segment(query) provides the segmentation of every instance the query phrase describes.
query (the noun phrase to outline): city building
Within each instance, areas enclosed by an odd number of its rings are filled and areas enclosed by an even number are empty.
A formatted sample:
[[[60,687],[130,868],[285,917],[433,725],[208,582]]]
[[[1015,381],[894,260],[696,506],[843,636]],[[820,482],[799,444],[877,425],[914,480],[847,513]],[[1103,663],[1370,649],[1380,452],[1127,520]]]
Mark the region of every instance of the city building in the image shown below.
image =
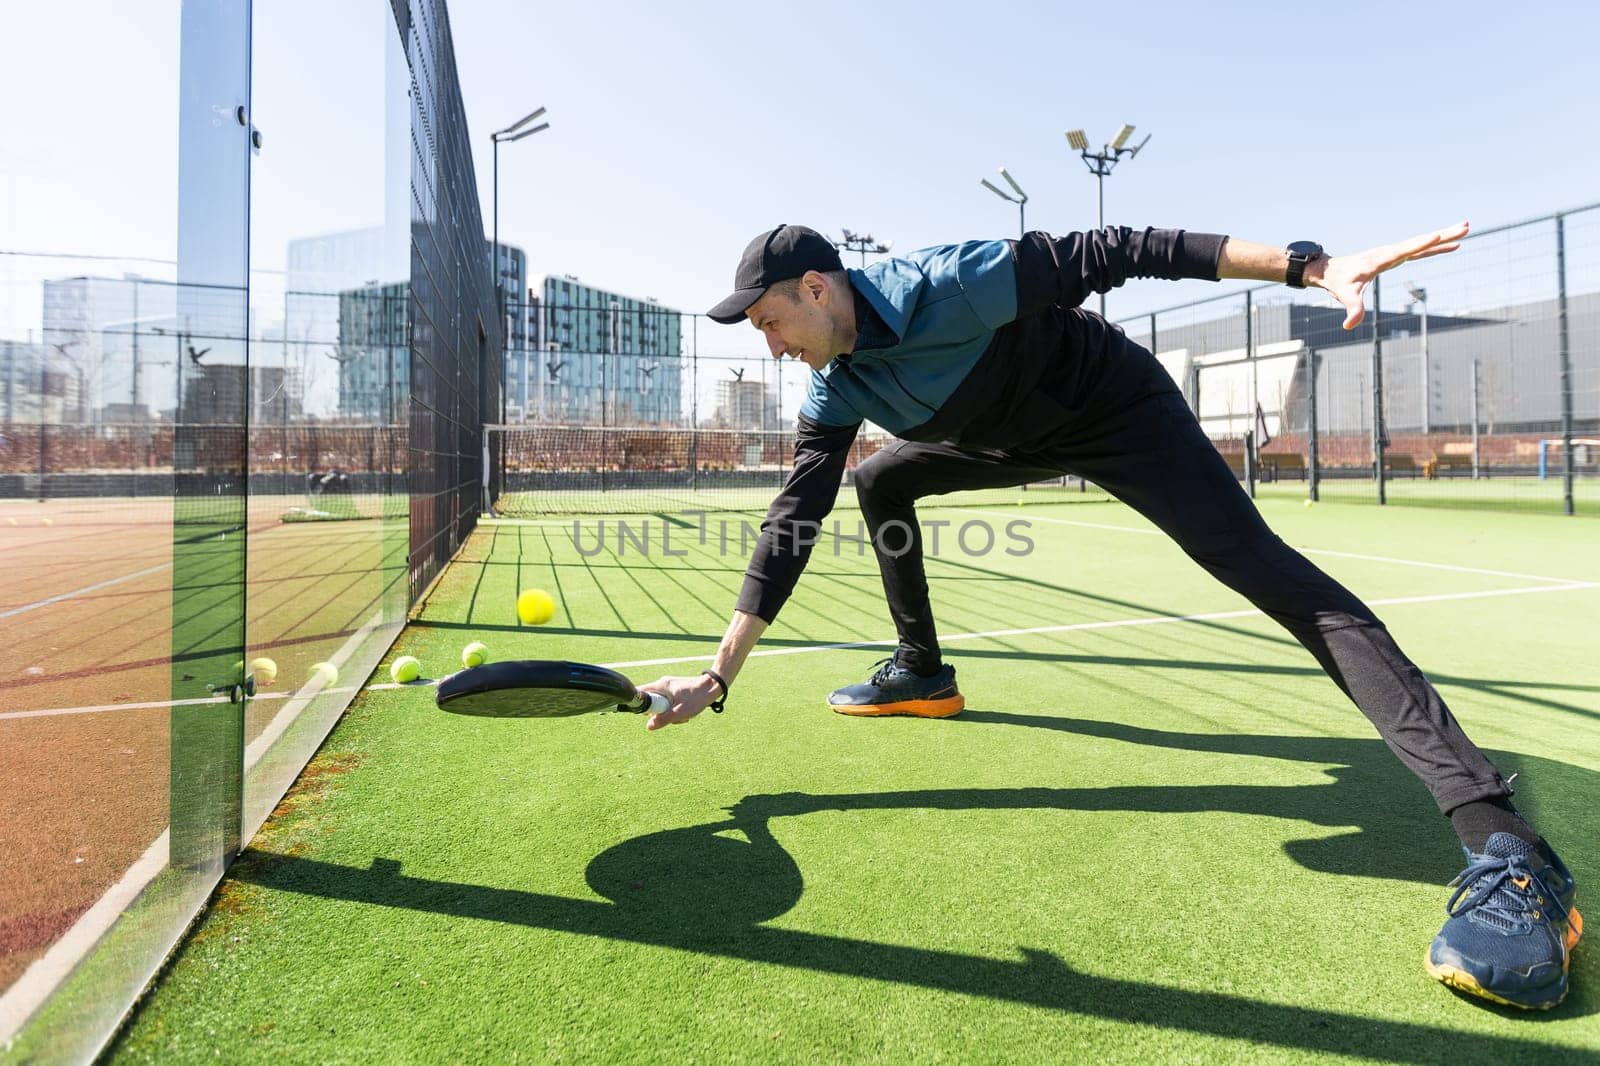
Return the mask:
[[[777,397],[763,380],[746,380],[742,377],[716,381],[716,402],[711,424],[718,427],[737,429],[780,429],[784,427],[780,420]]]
[[[681,422],[683,374],[682,345],[682,313],[649,299],[637,299],[592,286],[570,275],[545,275],[533,278],[527,300],[527,342],[521,347],[508,346],[506,372],[508,420],[574,424],[675,425]]]
[[[368,423],[393,424],[401,420],[403,400],[409,396],[410,364],[407,331],[407,304],[410,286],[405,282],[350,290],[340,294],[338,323],[339,415]]]

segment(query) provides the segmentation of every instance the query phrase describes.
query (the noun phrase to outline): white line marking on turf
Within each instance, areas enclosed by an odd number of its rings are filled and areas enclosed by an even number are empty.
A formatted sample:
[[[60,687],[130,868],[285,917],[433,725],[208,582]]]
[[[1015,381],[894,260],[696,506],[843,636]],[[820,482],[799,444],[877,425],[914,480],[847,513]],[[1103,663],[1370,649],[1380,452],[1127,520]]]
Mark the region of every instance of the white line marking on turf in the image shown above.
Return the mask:
[[[0,1050],[6,1050],[14,1036],[149,884],[167,867],[169,856],[169,833],[164,829],[148,848],[110,888],[42,955],[31,964],[0,998]]]
[[[1264,617],[1264,613],[1254,608],[1179,616],[1163,615],[1025,628],[983,631],[940,636],[941,641],[961,641],[1103,629]],[[1387,598],[1365,601],[1371,606],[1404,605],[1595,589],[1600,587],[1600,582],[1570,582],[1561,584]],[[896,645],[897,638],[832,643],[752,651],[748,657],[755,658]],[[67,708],[0,713],[0,719],[174,706],[186,703],[206,703],[214,700],[190,700],[171,703],[114,704],[95,707]],[[613,669],[711,661],[714,653],[666,658],[624,661],[600,664]],[[384,682],[366,686],[360,691],[373,692],[437,687],[444,677],[405,683]],[[266,693],[251,698],[256,700],[292,698],[300,694]],[[354,691],[349,688],[325,691]]]
[[[5,1046],[123,915],[140,893],[168,866],[170,859],[170,830],[165,828],[146,850],[44,954],[34,961],[0,999],[0,1050]],[[251,699],[291,699],[245,751],[244,769],[247,774],[318,695],[358,691],[352,687],[339,688],[322,684],[320,676],[294,694],[265,693]],[[85,713],[90,710],[181,706],[225,702],[224,696],[157,703],[112,705],[104,708],[77,708],[66,711],[12,712],[0,718],[22,717],[58,713]],[[327,660],[338,667],[348,660],[360,643],[381,621],[381,613],[355,632]],[[245,825],[244,840],[250,840],[276,800],[251,825]]]
[[[1003,637],[1048,634],[1076,631],[1264,617],[1264,613],[1256,608],[1180,616],[1158,616],[946,635],[940,635],[941,642],[988,639]],[[1508,589],[1389,598],[1366,601],[1372,606],[1398,605],[1600,588],[1600,581]],[[760,650],[749,653],[749,658],[796,654],[842,649],[894,646],[899,640],[893,639],[828,644],[791,648]],[[701,655],[603,664],[611,668],[651,666],[710,661],[715,655]]]
[[[1563,585],[1574,584],[1572,579],[1416,560],[1291,545],[1296,550],[1309,555],[1323,555],[1464,573],[1549,582]],[[1026,520],[1104,530],[1140,535],[1166,536],[1161,530],[1030,515]],[[1017,517],[1005,512],[971,509],[976,513],[1000,517]]]
[[[131,580],[170,569],[173,563],[165,563],[44,599],[39,601],[23,605],[0,612],[0,619],[6,618]]]

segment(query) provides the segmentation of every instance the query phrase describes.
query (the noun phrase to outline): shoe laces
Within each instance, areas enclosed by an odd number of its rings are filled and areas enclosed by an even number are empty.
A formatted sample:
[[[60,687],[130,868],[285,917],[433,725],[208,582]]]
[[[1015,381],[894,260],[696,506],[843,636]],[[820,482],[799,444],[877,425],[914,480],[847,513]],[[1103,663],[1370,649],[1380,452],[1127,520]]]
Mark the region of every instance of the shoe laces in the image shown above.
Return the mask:
[[[1501,857],[1474,855],[1470,863],[1450,884],[1455,890],[1447,904],[1447,912],[1451,918],[1471,913],[1488,923],[1504,930],[1527,931],[1535,920],[1549,916],[1545,908],[1553,909],[1564,920],[1569,920],[1568,909],[1543,879],[1540,872],[1531,867],[1524,856]]]
[[[898,670],[895,656],[891,656],[874,664],[874,671],[869,680],[869,684],[877,685],[881,684],[889,677]]]

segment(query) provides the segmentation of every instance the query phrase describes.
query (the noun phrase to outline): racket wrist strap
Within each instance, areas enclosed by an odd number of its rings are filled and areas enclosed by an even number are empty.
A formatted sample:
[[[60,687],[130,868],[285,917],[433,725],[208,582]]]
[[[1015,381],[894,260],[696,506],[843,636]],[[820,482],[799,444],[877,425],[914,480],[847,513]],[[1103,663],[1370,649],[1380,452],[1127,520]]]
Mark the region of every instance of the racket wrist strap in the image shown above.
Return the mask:
[[[722,713],[729,691],[729,687],[725,679],[714,670],[707,669],[702,671],[702,676],[709,676],[719,687],[721,694],[708,705],[714,713]]]

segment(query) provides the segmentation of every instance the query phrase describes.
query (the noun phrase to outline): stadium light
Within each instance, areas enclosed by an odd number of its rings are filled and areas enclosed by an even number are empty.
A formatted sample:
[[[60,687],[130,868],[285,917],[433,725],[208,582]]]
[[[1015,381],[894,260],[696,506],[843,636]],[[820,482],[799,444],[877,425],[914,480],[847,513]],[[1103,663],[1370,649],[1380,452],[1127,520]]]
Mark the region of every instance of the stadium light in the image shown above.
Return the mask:
[[[1100,152],[1091,152],[1083,129],[1066,130],[1066,137],[1070,149],[1079,153],[1089,170],[1097,177],[1098,195],[1098,227],[1104,229],[1104,179],[1124,156],[1133,157],[1147,144],[1150,138],[1148,134],[1139,144],[1131,148],[1125,146],[1136,128],[1132,125],[1124,123],[1112,140]],[[1102,293],[1099,299],[1100,313],[1103,318],[1106,312],[1106,296]]]
[[[893,241],[878,242],[869,234],[857,234],[846,228],[841,227],[842,240],[832,242],[840,250],[860,252],[861,264],[864,269],[867,253],[881,254],[886,253],[892,248]]]
[[[1028,197],[1004,166],[999,168],[999,173],[1005,181],[1015,192],[1015,196],[1009,194],[986,179],[980,179],[980,184],[1005,201],[1017,204],[1019,208],[1019,236],[1026,233],[1025,222],[1025,205]]]

